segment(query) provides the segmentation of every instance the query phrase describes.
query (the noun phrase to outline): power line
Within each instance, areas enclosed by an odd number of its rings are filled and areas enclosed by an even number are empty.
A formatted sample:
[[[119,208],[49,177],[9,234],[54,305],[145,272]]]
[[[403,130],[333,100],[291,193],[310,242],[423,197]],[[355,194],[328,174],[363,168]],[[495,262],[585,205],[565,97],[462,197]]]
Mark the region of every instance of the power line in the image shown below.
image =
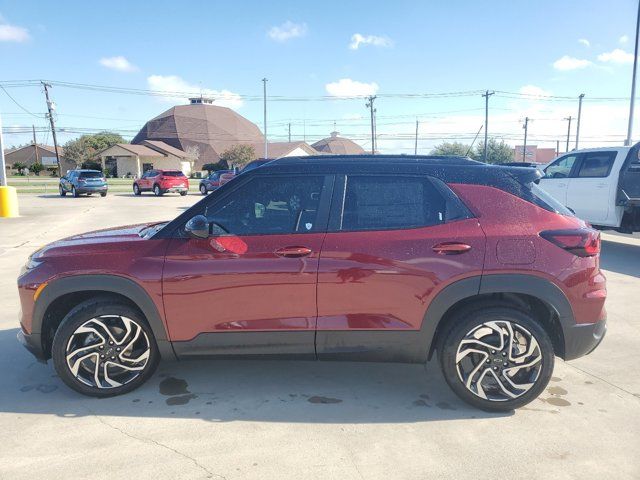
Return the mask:
[[[4,86],[0,85],[0,87],[9,98],[21,109],[28,114],[32,116],[37,118],[41,118],[40,116],[35,114],[31,112],[23,106],[12,96],[9,93],[5,88]]]

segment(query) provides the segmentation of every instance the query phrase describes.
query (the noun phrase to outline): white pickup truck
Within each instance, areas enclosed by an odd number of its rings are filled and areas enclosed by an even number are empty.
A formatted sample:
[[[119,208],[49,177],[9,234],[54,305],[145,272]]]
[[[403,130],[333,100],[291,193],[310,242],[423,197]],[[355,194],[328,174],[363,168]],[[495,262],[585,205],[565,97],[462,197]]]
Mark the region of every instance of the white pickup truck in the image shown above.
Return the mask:
[[[575,212],[577,216],[598,227],[613,229],[625,233],[640,232],[640,143],[632,147],[619,147],[576,150],[559,157],[544,168],[544,176],[539,182],[540,186],[563,204]]]

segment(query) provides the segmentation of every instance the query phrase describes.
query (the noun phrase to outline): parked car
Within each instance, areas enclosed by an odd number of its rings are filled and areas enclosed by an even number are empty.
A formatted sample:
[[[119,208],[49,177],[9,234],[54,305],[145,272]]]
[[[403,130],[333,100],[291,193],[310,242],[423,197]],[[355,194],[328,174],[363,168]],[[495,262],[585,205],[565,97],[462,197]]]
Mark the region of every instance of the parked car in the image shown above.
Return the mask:
[[[502,411],[524,406],[543,392],[554,369],[554,355],[569,361],[592,352],[606,332],[605,279],[599,269],[600,235],[538,187],[539,170],[490,166],[465,158],[362,156],[284,158],[239,176],[169,222],[114,228],[74,236],[52,243],[32,255],[18,281],[22,313],[19,340],[40,360],[52,359],[59,376],[70,388],[87,395],[104,397],[130,392],[151,377],[159,360],[205,356],[275,356],[326,360],[377,361],[424,363],[436,354],[448,385],[466,402],[486,410]]]
[[[59,183],[59,192],[60,196],[66,196],[67,192],[75,197],[79,197],[82,193],[89,196],[95,193],[100,194],[101,197],[105,197],[108,192],[108,185],[106,179],[101,171],[95,170],[80,169],[68,171],[66,175],[60,178]]]
[[[189,181],[182,171],[178,170],[164,170],[154,169],[146,172],[138,179],[133,182],[133,194],[138,195],[145,191],[151,191],[157,196],[161,196],[166,193],[177,192],[182,196],[187,195],[189,187]]]
[[[232,173],[232,170],[219,170],[212,173],[206,177],[201,180],[199,186],[199,190],[203,196],[207,194],[207,193],[215,190],[220,187],[220,176],[225,173]]]
[[[632,147],[617,147],[576,150],[560,157],[548,165],[544,170],[544,175],[539,184],[562,204],[574,211],[577,216],[600,228],[608,228],[627,233],[640,232],[640,143]]]

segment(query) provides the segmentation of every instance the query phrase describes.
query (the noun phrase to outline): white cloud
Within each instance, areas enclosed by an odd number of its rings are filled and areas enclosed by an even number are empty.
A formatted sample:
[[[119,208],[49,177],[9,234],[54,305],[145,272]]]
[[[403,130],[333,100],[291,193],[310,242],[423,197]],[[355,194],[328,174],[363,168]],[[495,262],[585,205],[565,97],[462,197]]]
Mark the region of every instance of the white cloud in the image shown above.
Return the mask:
[[[26,28],[10,24],[0,15],[0,42],[16,42],[21,43],[29,40],[30,36],[29,32]]]
[[[557,70],[563,71],[567,71],[585,68],[592,65],[591,61],[584,59],[580,59],[566,55],[557,60],[553,63],[553,67]]]
[[[586,47],[590,47],[590,41],[588,39],[580,38],[582,39],[578,39],[578,42]]]
[[[355,33],[351,38],[351,42],[348,47],[353,50],[357,50],[361,46],[371,45],[378,47],[390,47],[393,45],[393,41],[388,37],[385,36],[367,35],[366,36],[359,33]]]
[[[217,90],[205,88],[190,84],[179,76],[171,75],[167,76],[157,75],[151,75],[146,79],[150,89],[160,94],[159,97],[164,101],[171,103],[186,103],[189,97],[202,95],[214,98],[214,105],[228,107],[234,109],[240,108],[243,104],[242,98],[239,94],[226,90]]]
[[[293,38],[301,37],[306,35],[308,29],[306,23],[294,23],[290,21],[285,21],[282,25],[271,27],[267,33],[268,37],[277,42],[285,42]]]
[[[601,54],[597,57],[599,61],[604,62],[608,62],[618,64],[622,64],[633,63],[634,55],[625,51],[621,49],[615,49],[610,52],[606,52]]]
[[[121,56],[115,56],[113,57],[104,57],[99,60],[100,64],[105,67],[111,69],[124,72],[130,72],[138,70],[136,66],[130,63],[125,57]]]
[[[328,94],[335,97],[352,97],[373,95],[378,91],[379,87],[375,82],[367,83],[359,82],[348,78],[344,78],[334,82],[326,84],[325,88]]]
[[[546,97],[551,95],[550,92],[546,91],[543,89],[534,85],[525,85],[519,89],[519,93],[529,96],[534,97]]]
[[[622,35],[619,39],[619,42],[620,44],[624,44],[628,43],[629,39],[630,38],[626,35]]]

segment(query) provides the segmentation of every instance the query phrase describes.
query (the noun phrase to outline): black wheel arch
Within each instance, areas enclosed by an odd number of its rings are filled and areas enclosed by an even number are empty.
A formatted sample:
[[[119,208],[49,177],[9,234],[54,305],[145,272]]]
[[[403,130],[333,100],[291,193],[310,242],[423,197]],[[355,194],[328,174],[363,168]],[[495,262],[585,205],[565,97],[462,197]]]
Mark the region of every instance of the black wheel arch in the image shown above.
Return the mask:
[[[41,336],[42,348],[45,358],[49,358],[49,346],[45,345],[52,339],[49,330],[49,322],[59,323],[61,319],[56,317],[56,306],[62,298],[71,296],[73,300],[83,301],[94,296],[112,295],[124,298],[132,305],[139,309],[146,319],[153,332],[162,358],[170,360],[175,359],[176,357],[168,337],[166,328],[158,309],[145,289],[133,280],[117,275],[110,275],[97,274],[93,275],[76,275],[59,278],[47,284],[35,303],[32,318],[32,333]]]

